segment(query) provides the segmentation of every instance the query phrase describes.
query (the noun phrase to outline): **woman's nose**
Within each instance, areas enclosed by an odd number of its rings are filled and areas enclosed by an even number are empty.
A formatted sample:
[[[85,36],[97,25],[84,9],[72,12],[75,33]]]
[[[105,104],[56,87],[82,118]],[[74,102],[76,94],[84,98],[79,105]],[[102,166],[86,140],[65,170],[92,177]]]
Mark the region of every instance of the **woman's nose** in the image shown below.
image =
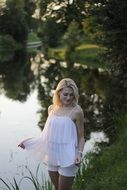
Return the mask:
[[[70,95],[68,95],[67,97],[68,101],[70,99]]]

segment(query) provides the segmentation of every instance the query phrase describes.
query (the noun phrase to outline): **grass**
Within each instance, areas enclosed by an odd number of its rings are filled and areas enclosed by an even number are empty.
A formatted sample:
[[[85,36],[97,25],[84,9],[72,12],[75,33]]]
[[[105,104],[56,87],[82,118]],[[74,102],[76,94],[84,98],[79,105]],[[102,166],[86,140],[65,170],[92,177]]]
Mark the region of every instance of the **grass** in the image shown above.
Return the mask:
[[[127,149],[126,151],[127,143],[127,127],[126,129],[127,123],[127,113],[124,114],[124,115],[117,119],[117,121],[116,125],[118,126],[118,130],[117,139],[115,143],[108,147],[104,147],[101,152],[100,154],[94,154],[88,155],[89,162],[86,167],[86,165],[84,165],[83,170],[78,173],[75,183],[74,188],[74,190],[85,190],[83,189],[92,190],[117,190],[121,189],[122,190],[126,190],[127,188]]]
[[[27,42],[33,42],[40,41],[39,37],[35,34],[37,33],[31,32],[28,34],[28,37]]]
[[[44,179],[43,175],[40,177],[42,177],[40,182],[39,175],[39,166],[41,165],[38,165],[35,176],[30,170],[30,169],[27,168],[29,173],[29,176],[25,176],[21,179],[19,183],[18,184],[15,178],[13,178],[13,183],[9,181],[10,182],[7,182],[1,178],[0,179],[4,185],[4,187],[0,187],[0,189],[7,190],[21,190],[21,182],[22,184],[24,180],[26,180],[30,181],[33,185],[33,186],[35,189],[36,190],[53,190],[53,186],[52,186],[51,182]],[[22,189],[25,190],[27,189]]]
[[[32,32],[31,31],[28,35],[27,43],[38,42],[42,41],[40,39],[36,34],[37,33]],[[34,48],[27,48],[27,51],[28,53],[37,52],[37,48],[33,47]]]
[[[106,63],[103,62],[100,55],[104,52],[104,48],[101,47],[97,45],[93,44],[82,44],[76,48],[76,51],[71,53],[71,57],[72,61],[77,63],[84,64],[90,67],[95,68],[101,67],[102,68],[107,68],[107,67]],[[60,47],[62,48],[49,48],[49,56],[50,58],[59,59],[63,61],[65,61],[65,57],[66,49],[65,47]]]
[[[99,53],[102,53],[103,49],[96,45],[90,44],[86,45],[88,44],[84,45],[82,45],[76,48],[76,52],[73,54],[72,55],[72,60],[76,62],[81,62],[79,63],[84,64],[89,66],[93,66],[95,67],[101,65],[102,68],[102,66],[100,60]]]
[[[101,59],[101,55],[104,51],[105,50],[104,48],[99,46],[95,44],[90,44],[90,42],[86,43],[88,44],[83,44],[79,45],[76,49],[76,51],[71,53],[71,58],[73,62],[83,64],[93,68],[97,68],[100,67],[104,69],[107,68],[107,64]],[[51,48],[50,47],[48,53],[50,58],[62,60],[60,61],[66,61],[65,58],[66,48],[64,45],[63,47]],[[40,41],[40,40],[34,32],[30,32],[28,36],[28,42],[31,42]],[[32,51],[36,51],[36,48],[34,48],[29,50],[30,52]]]

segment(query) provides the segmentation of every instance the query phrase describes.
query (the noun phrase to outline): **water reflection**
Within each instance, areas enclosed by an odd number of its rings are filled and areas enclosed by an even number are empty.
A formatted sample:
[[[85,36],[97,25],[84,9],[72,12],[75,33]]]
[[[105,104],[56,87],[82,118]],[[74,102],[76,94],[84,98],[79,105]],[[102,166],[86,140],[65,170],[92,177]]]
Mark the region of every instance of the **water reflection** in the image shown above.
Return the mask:
[[[40,119],[38,125],[43,128],[47,115],[47,108],[51,103],[53,91],[58,81],[65,77],[72,78],[77,84],[79,88],[80,94],[80,99],[79,101],[84,111],[86,118],[85,123],[87,127],[86,134],[88,138],[91,131],[102,130],[103,128],[102,123],[102,119],[103,106],[106,100],[107,96],[109,92],[110,84],[109,86],[110,79],[109,72],[98,69],[92,69],[82,65],[76,64],[69,70],[66,63],[56,59],[56,60],[51,59],[45,60],[44,56],[41,51],[36,52],[28,53],[24,51],[17,51],[11,60],[4,62],[0,62],[0,85],[6,96],[14,100],[18,100],[22,102],[26,101],[28,96],[33,89],[37,88],[38,94],[38,99],[42,108],[37,112],[41,112]]]
[[[2,62],[1,60],[0,65],[0,76],[1,80],[0,81],[2,87],[3,85],[4,92],[6,95],[8,97],[14,100],[25,101],[26,101],[27,97],[30,93],[31,90],[34,86],[34,76],[30,68],[30,60],[28,54],[24,51],[16,51],[12,59],[8,61]]]
[[[1,131],[0,136],[0,144],[1,154],[0,159],[1,166],[0,171],[0,175],[10,177],[16,175],[20,177],[26,173],[26,166],[30,166],[35,172],[35,168],[32,166],[37,166],[37,164],[33,164],[32,160],[28,159],[27,153],[23,152],[17,148],[17,144],[23,139],[29,136],[34,136],[38,135],[43,128],[47,115],[47,108],[52,102],[52,97],[53,91],[57,84],[59,80],[65,77],[72,78],[77,84],[79,88],[80,96],[79,102],[82,107],[84,111],[85,119],[85,125],[86,139],[94,138],[90,136],[92,132],[103,131],[103,107],[107,97],[110,86],[109,87],[110,76],[107,71],[96,69],[92,69],[82,65],[76,64],[69,70],[65,62],[63,62],[60,60],[54,60],[52,59],[46,60],[41,52],[37,52],[27,53],[24,51],[17,51],[13,56],[10,61],[8,60],[0,63],[0,93],[5,95],[0,95],[0,127]],[[87,147],[90,148],[89,142]]]
[[[70,69],[72,70],[68,70],[68,67],[59,60],[48,60],[45,65],[45,61],[43,57],[42,57],[40,61],[41,61],[41,65],[38,69],[38,81],[37,85],[38,91],[38,98],[40,102],[42,108],[41,112],[42,116],[40,119],[39,125],[42,129],[47,115],[47,108],[51,103],[53,92],[59,80],[60,80],[65,77],[68,77],[73,79],[77,84],[79,88],[80,97],[79,102],[83,109],[86,117],[85,124],[87,126],[86,135],[89,139],[89,135],[91,131],[102,130],[103,128],[101,124],[103,115],[102,117],[103,106],[106,100],[109,88],[109,84],[110,76],[109,76],[107,71],[105,71],[101,70],[101,72],[97,69],[92,69],[76,64]],[[35,64],[39,64],[36,62],[35,60]]]

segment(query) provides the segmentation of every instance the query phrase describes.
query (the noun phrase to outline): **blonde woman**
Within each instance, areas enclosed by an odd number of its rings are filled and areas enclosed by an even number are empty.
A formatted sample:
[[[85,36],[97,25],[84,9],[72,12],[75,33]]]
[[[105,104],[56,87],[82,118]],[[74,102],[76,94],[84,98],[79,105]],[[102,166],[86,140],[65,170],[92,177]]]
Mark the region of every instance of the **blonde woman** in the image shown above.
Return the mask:
[[[47,163],[48,167],[49,177],[50,175],[51,180],[55,187],[55,190],[71,190],[73,182],[75,176],[82,157],[82,153],[84,146],[84,118],[83,111],[78,104],[78,97],[79,99],[78,89],[74,81],[69,78],[65,78],[60,81],[57,86],[53,96],[53,104],[49,106],[48,111],[48,117],[43,130],[39,138],[33,138],[25,140],[18,145],[22,148],[29,150],[33,150],[39,153],[43,162]]]

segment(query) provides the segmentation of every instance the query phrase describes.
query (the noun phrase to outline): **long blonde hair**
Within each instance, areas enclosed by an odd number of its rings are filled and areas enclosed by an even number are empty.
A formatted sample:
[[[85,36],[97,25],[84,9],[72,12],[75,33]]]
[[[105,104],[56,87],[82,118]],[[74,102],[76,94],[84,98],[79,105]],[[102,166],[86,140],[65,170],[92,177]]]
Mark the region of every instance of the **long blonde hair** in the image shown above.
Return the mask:
[[[72,89],[74,93],[74,99],[73,104],[76,105],[78,104],[79,95],[78,91],[78,87],[77,86],[73,80],[69,78],[65,78],[61,80],[58,84],[55,90],[53,97],[53,105],[56,106],[61,106],[61,102],[60,100],[59,93],[63,88],[68,87],[72,88]]]

